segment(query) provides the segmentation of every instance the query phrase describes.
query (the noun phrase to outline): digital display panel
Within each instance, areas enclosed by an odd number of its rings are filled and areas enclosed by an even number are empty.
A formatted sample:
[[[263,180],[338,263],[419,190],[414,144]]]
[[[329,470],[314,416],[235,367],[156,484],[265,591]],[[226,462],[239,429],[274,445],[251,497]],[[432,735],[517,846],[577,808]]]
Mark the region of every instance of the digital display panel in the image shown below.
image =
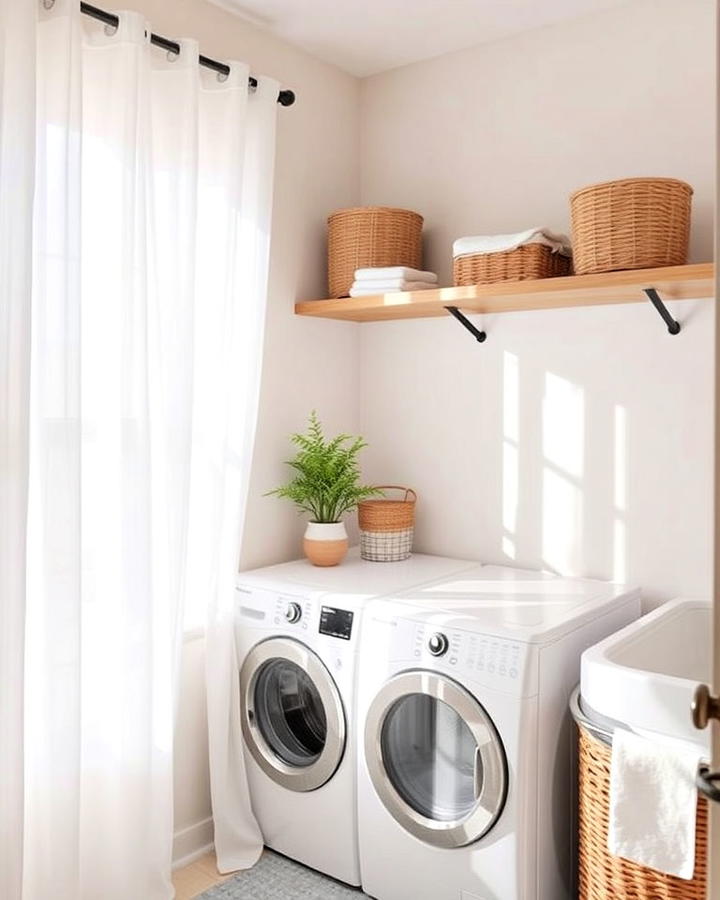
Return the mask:
[[[323,634],[347,640],[351,637],[353,618],[353,612],[328,606],[322,606],[321,609],[319,632]]]

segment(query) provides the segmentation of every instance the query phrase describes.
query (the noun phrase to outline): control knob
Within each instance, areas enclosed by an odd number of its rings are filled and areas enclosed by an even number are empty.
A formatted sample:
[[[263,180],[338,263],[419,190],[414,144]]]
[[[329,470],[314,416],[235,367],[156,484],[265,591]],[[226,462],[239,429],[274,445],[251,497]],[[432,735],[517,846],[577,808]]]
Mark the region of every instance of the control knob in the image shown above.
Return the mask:
[[[285,614],[285,617],[288,623],[293,624],[297,623],[302,618],[302,611],[301,606],[296,602],[292,601],[288,603]]]
[[[433,634],[429,639],[427,645],[430,654],[436,657],[444,655],[447,651],[449,646],[449,642],[446,635],[438,632]]]

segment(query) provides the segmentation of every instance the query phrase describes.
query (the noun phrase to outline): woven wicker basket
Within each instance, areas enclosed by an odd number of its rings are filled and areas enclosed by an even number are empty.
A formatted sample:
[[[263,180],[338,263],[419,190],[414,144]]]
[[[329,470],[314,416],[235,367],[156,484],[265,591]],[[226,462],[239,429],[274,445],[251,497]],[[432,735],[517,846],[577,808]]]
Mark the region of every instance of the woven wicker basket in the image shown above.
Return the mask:
[[[574,267],[577,274],[679,265],[687,263],[692,189],[686,182],[664,178],[634,178],[588,186],[573,193],[570,197]]]
[[[393,485],[377,486],[383,490],[398,490],[405,493],[401,500],[375,499],[361,501],[358,507],[358,514],[361,542],[361,558],[368,560],[382,562],[400,561],[408,558],[411,554],[414,529],[414,518],[417,495],[412,489]]]
[[[707,801],[699,795],[697,815],[695,874],[691,881],[664,874],[610,854],[607,847],[609,818],[611,747],[596,738],[583,728],[579,728],[579,900],[690,900],[705,900],[707,880],[708,818]]]
[[[329,295],[333,298],[348,296],[357,268],[403,266],[422,269],[422,234],[423,216],[409,210],[381,207],[363,207],[335,211],[328,219],[328,269]]]
[[[456,286],[479,284],[488,284],[506,281],[519,281],[569,275],[572,268],[572,259],[559,253],[553,253],[551,248],[539,243],[531,243],[510,250],[491,253],[462,255],[453,259],[453,279]]]

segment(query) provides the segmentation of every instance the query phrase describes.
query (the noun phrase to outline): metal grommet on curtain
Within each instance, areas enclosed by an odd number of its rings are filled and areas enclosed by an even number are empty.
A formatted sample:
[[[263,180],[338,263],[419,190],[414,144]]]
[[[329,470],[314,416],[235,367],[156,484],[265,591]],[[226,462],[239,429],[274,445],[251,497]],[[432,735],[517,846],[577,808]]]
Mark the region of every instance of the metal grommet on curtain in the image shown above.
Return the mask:
[[[118,30],[118,25],[106,24],[104,27],[104,31],[105,35],[110,37],[115,35]]]
[[[42,0],[42,3],[45,10],[51,10],[55,3],[55,0]]]
[[[172,63],[178,60],[180,55],[179,53],[173,50],[168,50],[166,56],[167,60]]]
[[[227,80],[229,76],[229,72],[227,73],[218,71],[216,74],[217,80],[218,82],[223,83]]]

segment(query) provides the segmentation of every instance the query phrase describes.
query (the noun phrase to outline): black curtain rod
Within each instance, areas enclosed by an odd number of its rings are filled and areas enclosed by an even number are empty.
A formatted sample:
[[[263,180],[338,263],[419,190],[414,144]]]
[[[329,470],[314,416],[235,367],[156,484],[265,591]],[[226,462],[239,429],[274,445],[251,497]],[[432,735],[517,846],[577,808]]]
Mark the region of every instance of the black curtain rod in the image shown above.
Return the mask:
[[[117,28],[119,24],[119,19],[117,15],[105,11],[86,2],[81,2],[80,7],[82,13],[107,25]],[[150,39],[151,43],[169,52],[179,54],[181,49],[177,42],[151,32]],[[228,65],[205,56],[199,55],[199,64],[225,76],[229,75],[230,69]],[[293,105],[296,98],[293,90],[285,89],[279,92],[277,102],[286,107]],[[257,81],[252,75],[249,79],[249,85],[253,88],[257,87]]]

